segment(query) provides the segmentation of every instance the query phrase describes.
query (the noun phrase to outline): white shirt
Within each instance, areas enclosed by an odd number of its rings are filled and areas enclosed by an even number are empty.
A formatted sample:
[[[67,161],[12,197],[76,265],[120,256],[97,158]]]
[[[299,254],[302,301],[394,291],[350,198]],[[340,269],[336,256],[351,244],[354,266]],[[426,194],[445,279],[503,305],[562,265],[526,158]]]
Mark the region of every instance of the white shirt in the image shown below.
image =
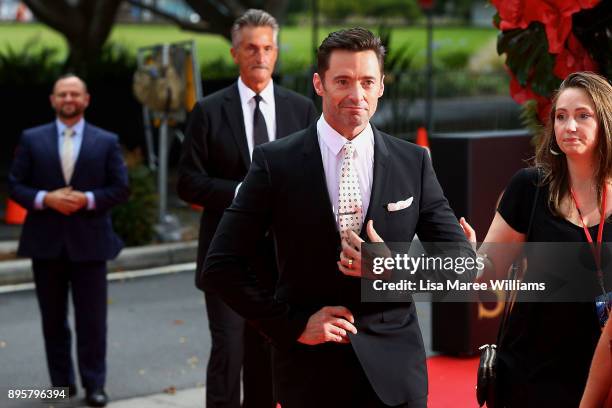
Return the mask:
[[[73,141],[72,158],[75,164],[77,160],[83,138],[83,132],[85,125],[85,121],[82,117],[76,124],[72,126],[73,133],[72,138]],[[58,151],[61,152],[65,136],[64,137],[64,132],[68,127],[62,122],[58,119],[56,119],[56,125],[58,133]]]
[[[83,133],[85,125],[85,121],[82,117],[76,124],[71,127],[74,132],[73,137],[73,160],[76,164],[83,138]],[[64,132],[67,127],[65,124],[58,119],[56,119],[56,125],[58,136],[58,152],[61,152],[64,138]],[[34,205],[34,209],[41,210],[45,208],[44,201],[46,194],[49,192],[45,190],[39,190],[35,196]],[[95,197],[91,191],[87,191],[83,193],[86,195],[88,203],[86,209],[88,210],[92,210],[96,208],[95,201]]]
[[[245,85],[239,76],[238,83],[238,89],[240,97],[246,135],[249,152],[251,159],[254,148],[253,131],[253,120],[256,104],[255,98],[256,93]],[[265,121],[269,140],[273,142],[276,138],[276,127],[275,104],[273,82],[271,79],[267,86],[260,93],[262,100],[259,105]]]
[[[337,225],[338,221],[337,213],[340,176],[343,160],[343,148],[347,140],[329,125],[326,121],[323,114],[317,122],[318,143],[320,147],[327,186]],[[374,135],[370,124],[368,123],[364,130],[351,141],[355,148],[354,161],[354,165],[358,175],[363,208],[362,215],[365,219],[368,210],[372,187],[373,177],[374,151]]]

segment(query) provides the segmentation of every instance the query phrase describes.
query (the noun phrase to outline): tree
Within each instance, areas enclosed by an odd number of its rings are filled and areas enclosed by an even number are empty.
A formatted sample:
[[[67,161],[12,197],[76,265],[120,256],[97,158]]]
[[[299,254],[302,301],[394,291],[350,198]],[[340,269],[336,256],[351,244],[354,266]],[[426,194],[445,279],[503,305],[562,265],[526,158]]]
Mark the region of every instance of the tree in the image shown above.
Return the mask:
[[[95,63],[98,56],[111,31],[118,10],[123,0],[23,0],[38,20],[61,33],[65,38],[69,47],[69,55],[66,62],[66,68],[82,74],[87,74],[87,67]],[[283,15],[287,5],[287,0],[184,0],[200,17],[200,22],[196,23],[182,19],[167,12],[160,8],[155,4],[148,4],[141,0],[125,0],[130,4],[149,11],[172,22],[185,30],[218,34],[230,40],[230,30],[234,20],[249,8],[262,8],[278,18]]]
[[[66,63],[66,67],[81,73],[86,69],[87,65],[94,61],[109,35],[121,0],[83,0],[79,1],[61,0],[23,0],[38,20],[61,33],[65,38],[68,44],[70,52]]]
[[[200,17],[200,23],[195,23],[185,20],[166,12],[154,4],[148,4],[141,0],[126,0],[129,4],[149,11],[176,24],[183,29],[189,31],[217,34],[222,36],[229,40],[231,37],[230,30],[233,22],[249,8],[257,8],[265,10],[280,20],[283,15],[287,7],[287,0],[244,0],[240,1],[232,0],[184,0]]]

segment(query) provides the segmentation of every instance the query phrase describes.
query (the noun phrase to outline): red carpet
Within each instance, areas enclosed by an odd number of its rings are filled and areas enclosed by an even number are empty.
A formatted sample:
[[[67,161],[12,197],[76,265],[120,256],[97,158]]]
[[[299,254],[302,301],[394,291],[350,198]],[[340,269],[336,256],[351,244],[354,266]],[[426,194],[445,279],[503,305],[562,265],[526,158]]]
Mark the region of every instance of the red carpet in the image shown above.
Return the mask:
[[[441,356],[435,356],[427,359],[429,382],[429,408],[477,408],[478,404],[476,400],[475,392],[476,378],[479,357],[461,358]]]
[[[427,362],[429,381],[429,389],[428,408],[478,408],[475,392],[476,378],[479,357],[462,358],[441,356],[427,358]],[[276,408],[281,408],[279,403]]]

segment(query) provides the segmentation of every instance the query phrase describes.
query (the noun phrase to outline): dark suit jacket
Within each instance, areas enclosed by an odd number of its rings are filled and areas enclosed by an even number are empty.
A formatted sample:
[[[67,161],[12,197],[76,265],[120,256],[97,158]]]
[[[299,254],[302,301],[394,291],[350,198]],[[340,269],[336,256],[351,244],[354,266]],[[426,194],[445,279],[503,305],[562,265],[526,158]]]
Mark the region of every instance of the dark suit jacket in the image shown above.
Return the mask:
[[[82,209],[71,215],[67,216],[48,208],[37,210],[33,208],[36,194],[41,190],[52,191],[66,186],[62,171],[58,143],[57,125],[53,122],[23,132],[9,175],[10,197],[28,210],[20,239],[18,251],[19,256],[41,259],[53,259],[65,254],[71,261],[100,261],[115,258],[123,247],[123,243],[113,230],[109,211],[112,206],[127,200],[129,193],[127,170],[122,157],[117,135],[111,133],[86,123],[83,132],[83,137],[70,185],[76,190],[93,192],[96,206],[94,210]]]
[[[340,251],[340,240],[326,184],[316,129],[314,125],[280,141],[263,145],[255,149],[250,170],[232,206],[225,212],[212,243],[204,268],[205,287],[218,291],[231,307],[248,319],[273,341],[279,351],[275,356],[274,367],[287,366],[275,357],[291,359],[291,351],[311,315],[324,306],[346,305],[355,315],[358,335],[351,335],[351,344],[373,388],[384,403],[395,406],[427,395],[427,379],[424,348],[413,303],[360,303],[360,279],[344,276],[336,265]],[[372,193],[366,220],[373,219],[378,232],[388,242],[410,242],[416,232],[422,241],[437,242],[458,241],[468,254],[474,255],[436,179],[428,154],[425,149],[374,130],[374,161]],[[274,232],[279,276],[275,293],[271,296],[246,274],[245,261],[251,254],[253,241],[269,228]],[[401,211],[389,212],[385,204],[414,197],[413,205]]]
[[[251,162],[247,143],[240,98],[237,83],[206,97],[197,103],[190,115],[186,132],[186,137],[179,166],[179,175],[177,189],[180,198],[187,202],[204,206],[200,227],[197,266],[197,271],[201,271],[208,249],[224,210],[232,203],[237,185],[243,181]],[[309,126],[315,119],[318,114],[312,101],[294,92],[274,84],[276,127],[276,139],[281,138]],[[196,286],[203,290],[199,273],[196,273]],[[257,245],[265,252],[260,241]]]

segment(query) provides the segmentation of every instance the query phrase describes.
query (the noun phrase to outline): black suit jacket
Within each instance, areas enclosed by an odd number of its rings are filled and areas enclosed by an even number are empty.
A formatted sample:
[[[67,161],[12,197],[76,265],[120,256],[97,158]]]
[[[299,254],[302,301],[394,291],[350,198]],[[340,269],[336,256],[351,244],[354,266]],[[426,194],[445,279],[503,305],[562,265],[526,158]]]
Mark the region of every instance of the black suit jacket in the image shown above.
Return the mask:
[[[200,227],[197,266],[197,271],[201,271],[208,249],[224,210],[232,203],[237,185],[244,179],[251,163],[244,127],[244,121],[237,83],[204,98],[196,104],[190,115],[187,127],[185,143],[180,161],[177,190],[180,198],[187,202],[204,206]],[[274,84],[276,128],[276,138],[279,139],[307,127],[314,121],[318,114],[312,101],[294,92]],[[203,289],[199,273],[196,273],[196,287]],[[265,244],[258,242],[257,247],[265,252]]]
[[[129,195],[128,176],[119,145],[117,135],[86,123],[83,132],[83,138],[70,184],[76,190],[92,192],[95,198],[96,209],[92,210],[82,209],[68,216],[62,214],[49,208],[38,210],[33,209],[35,197],[38,191],[45,190],[50,191],[67,186],[62,173],[60,154],[58,148],[58,132],[55,122],[24,131],[14,158],[9,176],[9,187],[11,197],[22,206],[29,210],[23,228],[19,244],[18,255],[40,259],[54,259],[65,253],[71,261],[101,261],[115,258],[123,247],[123,241],[113,232],[110,211],[114,205],[127,201]]]
[[[355,316],[358,335],[351,335],[351,344],[373,387],[383,402],[390,405],[397,405],[424,397],[427,393],[427,379],[424,348],[413,303],[360,303],[360,279],[344,276],[336,266],[340,251],[340,240],[326,184],[316,129],[314,125],[289,137],[255,148],[250,170],[233,204],[225,213],[214,238],[205,263],[204,279],[205,287],[218,291],[228,304],[254,324],[273,341],[282,356],[288,358],[309,317],[323,306],[347,306]],[[436,179],[428,154],[425,149],[374,130],[374,166],[372,192],[366,220],[372,219],[379,234],[388,242],[410,242],[417,232],[422,241],[436,242],[457,241],[468,254],[474,255]],[[279,277],[275,293],[271,295],[248,275],[245,265],[253,250],[252,243],[269,228],[274,232]],[[385,204],[414,197],[413,205],[401,211],[389,212]]]

